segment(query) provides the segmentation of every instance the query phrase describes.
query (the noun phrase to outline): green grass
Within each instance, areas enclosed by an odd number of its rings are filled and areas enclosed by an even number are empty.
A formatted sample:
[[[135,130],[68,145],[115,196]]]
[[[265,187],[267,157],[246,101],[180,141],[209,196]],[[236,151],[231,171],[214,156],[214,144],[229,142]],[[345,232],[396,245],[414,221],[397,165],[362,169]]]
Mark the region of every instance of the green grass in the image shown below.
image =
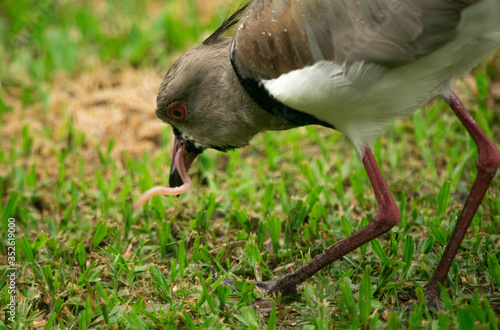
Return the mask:
[[[500,320],[500,179],[494,181],[462,245],[441,294],[445,312],[433,313],[423,303],[423,290],[436,267],[475,175],[476,147],[444,102],[433,102],[425,110],[396,122],[374,146],[375,154],[401,211],[401,221],[394,229],[324,269],[299,287],[301,297],[264,297],[254,288],[256,280],[267,280],[294,269],[367,224],[376,212],[376,202],[367,177],[348,140],[339,133],[323,128],[306,127],[283,132],[267,132],[256,137],[250,147],[227,153],[209,151],[200,156],[190,172],[195,185],[180,198],[156,197],[134,214],[131,204],[146,188],[167,182],[173,137],[170,127],[163,127],[152,147],[137,157],[127,150],[114,151],[127,136],[128,127],[119,128],[117,134],[96,142],[88,131],[76,129],[74,115],[68,111],[57,126],[49,119],[57,78],[69,84],[82,75],[100,71],[104,67],[116,72],[132,67],[139,71],[153,67],[164,73],[174,58],[209,34],[228,12],[221,6],[200,24],[198,18],[202,10],[192,2],[134,1],[80,2],[3,0],[0,4],[0,139],[0,210],[2,225],[0,239],[0,319],[3,323],[10,295],[6,285],[8,218],[16,218],[16,253],[18,265],[18,307],[15,328],[240,328],[357,328],[496,329]],[[498,59],[492,59],[474,72],[479,92],[474,93],[461,84],[459,90],[480,126],[500,146],[500,106],[488,97],[488,83],[499,82]],[[224,278],[234,279],[239,292],[221,284]],[[404,309],[411,304],[415,309],[407,319]]]

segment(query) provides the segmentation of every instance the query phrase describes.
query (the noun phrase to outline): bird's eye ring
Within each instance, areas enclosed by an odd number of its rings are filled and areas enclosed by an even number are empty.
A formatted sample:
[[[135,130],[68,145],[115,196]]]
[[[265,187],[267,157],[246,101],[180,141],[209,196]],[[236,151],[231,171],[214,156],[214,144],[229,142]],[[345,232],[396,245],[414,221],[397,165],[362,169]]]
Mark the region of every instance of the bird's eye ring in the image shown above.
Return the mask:
[[[179,101],[178,101],[169,105],[165,111],[166,115],[170,118],[177,121],[182,121],[186,120],[187,116],[187,109],[183,102]]]

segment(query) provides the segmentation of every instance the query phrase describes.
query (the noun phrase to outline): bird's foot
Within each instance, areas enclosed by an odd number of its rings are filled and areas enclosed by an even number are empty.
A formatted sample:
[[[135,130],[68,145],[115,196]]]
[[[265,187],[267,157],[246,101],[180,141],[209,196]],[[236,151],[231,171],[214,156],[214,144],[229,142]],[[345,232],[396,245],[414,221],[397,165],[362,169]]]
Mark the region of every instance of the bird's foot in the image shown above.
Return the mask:
[[[423,304],[418,300],[415,301],[413,305],[404,307],[404,309],[406,316],[405,322],[414,317],[420,318],[422,317],[430,319],[435,315],[439,313],[444,311],[443,305],[440,299],[437,296],[434,295],[426,297],[425,304]],[[389,308],[389,312],[396,311],[398,312],[402,310],[402,308],[393,307]],[[417,311],[417,315],[413,314]]]
[[[271,296],[280,294],[292,297],[299,297],[300,293],[298,292],[296,287],[286,287],[280,286],[281,281],[279,279],[275,279],[266,281],[257,281],[255,286],[259,289],[262,294]],[[221,285],[230,287],[233,291],[240,291],[235,285],[234,281],[225,277],[221,282]],[[212,283],[216,282],[221,276],[212,268],[207,266],[202,267],[206,269],[212,273],[213,278]]]
[[[225,278],[221,281],[220,285],[227,286],[231,288],[232,290],[237,291],[241,291],[234,285],[234,281],[230,279],[226,278]],[[220,275],[212,268],[208,266],[204,266],[201,268],[204,268],[208,270],[212,275],[212,284],[216,282],[216,281],[220,279]]]
[[[290,287],[284,288],[279,286],[279,279],[274,279],[272,280],[264,281],[260,281],[256,282],[256,287],[258,287],[263,294],[271,296],[280,294],[289,296],[294,297],[299,297],[300,293],[298,292],[296,287]]]
[[[408,306],[406,309],[406,314],[408,318],[415,309],[414,306],[420,306],[419,310],[420,309],[424,315],[426,314],[424,309],[421,307],[427,307],[427,310],[432,314],[437,313],[445,311],[444,310],[442,302],[438,299],[433,299],[431,300],[427,299],[425,305],[426,306],[421,306],[420,302],[417,300],[414,305]],[[391,311],[398,311],[399,309],[400,308],[393,307],[388,310]]]
[[[431,311],[431,314],[433,311],[438,312],[443,312],[444,310],[443,304],[439,298],[435,298],[431,299],[428,298],[426,301],[427,308]]]

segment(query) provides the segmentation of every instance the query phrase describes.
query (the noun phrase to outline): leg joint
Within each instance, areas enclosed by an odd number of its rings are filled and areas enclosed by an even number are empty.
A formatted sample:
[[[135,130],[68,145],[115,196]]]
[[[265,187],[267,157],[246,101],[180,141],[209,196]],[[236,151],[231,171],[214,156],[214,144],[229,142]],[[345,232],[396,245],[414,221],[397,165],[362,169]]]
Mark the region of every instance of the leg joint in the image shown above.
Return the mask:
[[[393,227],[399,222],[400,218],[400,212],[399,208],[393,200],[389,205],[379,208],[375,217],[374,220],[375,221],[383,225],[387,225],[388,226]]]
[[[481,171],[492,176],[494,176],[497,170],[500,166],[500,152],[497,147],[490,142],[482,151],[479,147],[478,153],[478,157],[476,161],[477,168]]]

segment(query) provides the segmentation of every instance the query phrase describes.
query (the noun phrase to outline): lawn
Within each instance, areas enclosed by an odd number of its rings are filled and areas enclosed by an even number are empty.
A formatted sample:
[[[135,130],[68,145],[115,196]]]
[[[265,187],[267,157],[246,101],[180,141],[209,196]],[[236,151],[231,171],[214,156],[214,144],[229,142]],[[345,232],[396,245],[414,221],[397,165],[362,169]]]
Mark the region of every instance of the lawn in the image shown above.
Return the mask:
[[[265,297],[255,288],[255,281],[274,278],[298,267],[371,221],[377,207],[366,173],[351,144],[342,134],[325,128],[309,126],[283,132],[270,132],[256,136],[249,148],[223,153],[211,150],[201,155],[190,170],[194,187],[180,197],[156,197],[137,212],[132,209],[133,202],[150,186],[167,184],[174,133],[154,115],[156,93],[163,76],[178,56],[207,37],[240,2],[225,0],[186,1],[130,0],[123,1],[1,0],[0,5],[0,201],[0,328],[144,329],[149,328],[232,328],[377,329],[424,328],[497,329],[500,317],[500,178],[495,179],[471,226],[441,292],[443,311],[428,310],[422,293],[439,260],[476,174],[476,146],[444,101],[431,102],[422,111],[396,121],[374,145],[374,152],[401,211],[401,221],[394,229],[322,270],[299,287],[300,297]],[[484,131],[500,148],[500,51],[456,83],[456,91]],[[10,321],[11,283],[15,283],[15,322]],[[234,280],[237,290],[220,284],[226,278]],[[15,263],[8,258],[12,245],[15,249]],[[8,277],[14,268],[17,278]]]

